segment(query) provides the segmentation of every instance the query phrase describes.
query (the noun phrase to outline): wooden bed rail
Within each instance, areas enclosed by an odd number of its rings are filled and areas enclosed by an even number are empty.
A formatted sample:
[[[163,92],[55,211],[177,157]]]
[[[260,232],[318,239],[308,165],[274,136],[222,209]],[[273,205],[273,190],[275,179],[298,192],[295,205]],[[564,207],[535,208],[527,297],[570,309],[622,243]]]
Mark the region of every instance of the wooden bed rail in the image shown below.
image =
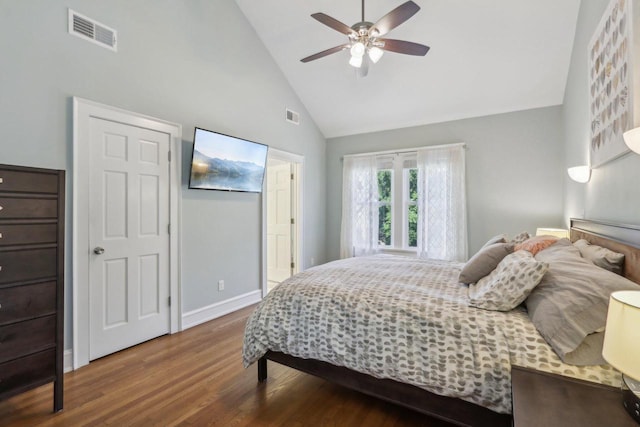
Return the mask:
[[[267,377],[267,359],[326,380],[332,383],[355,390],[374,397],[411,409],[435,418],[443,420],[458,426],[477,427],[503,427],[511,426],[512,416],[507,414],[500,414],[478,405],[455,398],[438,395],[415,386],[388,379],[381,379],[322,361],[294,357],[284,353],[268,351],[258,362],[258,380],[263,383]]]

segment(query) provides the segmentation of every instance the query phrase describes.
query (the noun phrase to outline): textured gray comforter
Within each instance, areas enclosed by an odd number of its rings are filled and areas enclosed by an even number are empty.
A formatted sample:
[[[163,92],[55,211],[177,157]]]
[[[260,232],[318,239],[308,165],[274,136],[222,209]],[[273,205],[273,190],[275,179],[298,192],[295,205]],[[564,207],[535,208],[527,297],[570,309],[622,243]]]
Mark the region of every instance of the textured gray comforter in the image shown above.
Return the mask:
[[[511,413],[510,369],[512,363],[604,383],[615,384],[619,381],[615,372],[607,367],[576,367],[563,364],[539,335],[522,307],[507,313],[482,310],[468,306],[467,286],[456,282],[462,264],[387,255],[345,259],[309,269],[280,284],[263,301],[248,320],[244,339],[243,360],[245,367],[256,361],[270,349],[298,357],[321,360],[380,378],[388,378],[415,385],[437,394],[454,397],[475,403],[501,413]]]

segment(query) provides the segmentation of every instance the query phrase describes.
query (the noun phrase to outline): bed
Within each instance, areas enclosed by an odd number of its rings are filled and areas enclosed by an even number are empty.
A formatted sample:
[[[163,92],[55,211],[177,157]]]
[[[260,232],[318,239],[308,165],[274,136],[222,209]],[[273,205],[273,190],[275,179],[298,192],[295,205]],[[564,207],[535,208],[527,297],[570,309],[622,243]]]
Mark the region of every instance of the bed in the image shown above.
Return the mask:
[[[574,366],[563,363],[536,330],[523,306],[505,313],[490,312],[467,306],[467,285],[452,286],[463,265],[456,263],[389,256],[343,260],[308,270],[277,287],[258,307],[247,323],[243,355],[244,366],[257,362],[259,382],[267,379],[267,359],[458,425],[477,426],[511,425],[510,368],[513,364],[612,385],[619,385],[619,374],[607,366]],[[609,223],[573,219],[571,223],[571,240],[585,239],[606,248],[625,254],[624,276],[640,283],[640,228]]]

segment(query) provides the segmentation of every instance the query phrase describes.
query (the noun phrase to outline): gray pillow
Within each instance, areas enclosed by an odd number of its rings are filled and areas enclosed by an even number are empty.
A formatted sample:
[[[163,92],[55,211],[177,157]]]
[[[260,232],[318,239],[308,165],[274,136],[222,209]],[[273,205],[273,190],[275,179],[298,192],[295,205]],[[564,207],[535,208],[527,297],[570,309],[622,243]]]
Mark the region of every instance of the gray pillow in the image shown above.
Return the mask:
[[[459,282],[468,284],[475,283],[482,278],[486,276],[494,270],[503,258],[513,252],[514,245],[510,243],[497,243],[481,248],[464,266],[459,275]]]
[[[498,265],[496,269],[487,276],[481,279],[475,284],[471,284],[468,289],[469,305],[479,308],[498,311],[509,311],[521,304],[540,281],[547,270],[548,265],[535,259],[531,253],[525,250],[520,250],[506,256]]]
[[[596,266],[589,261],[581,257],[579,250],[566,239],[560,239],[557,243],[538,253],[534,258],[549,264],[549,268],[542,280],[525,301],[530,318],[540,333],[564,362],[580,365],[598,364],[599,360],[594,359],[602,350],[596,346],[594,351],[582,353],[579,348],[590,334],[600,330],[605,326],[609,297],[612,292],[620,290],[639,290],[638,285],[622,277]],[[593,345],[589,342],[584,344]]]
[[[593,245],[583,238],[574,243],[574,246],[578,247],[582,257],[592,262],[596,265],[617,274],[622,275],[623,267],[625,256],[624,254],[618,253],[597,245]]]
[[[565,355],[564,361],[569,364],[581,366],[588,365],[600,365],[607,364],[602,355],[604,336],[604,332],[597,332],[595,333],[589,334],[575,350]]]
[[[523,231],[515,236],[514,237],[511,241],[511,243],[518,244],[523,242],[530,238],[530,236],[528,232],[527,231]]]
[[[506,243],[507,241],[507,237],[505,234],[502,234],[494,236],[485,243],[482,247],[482,248],[498,243]]]

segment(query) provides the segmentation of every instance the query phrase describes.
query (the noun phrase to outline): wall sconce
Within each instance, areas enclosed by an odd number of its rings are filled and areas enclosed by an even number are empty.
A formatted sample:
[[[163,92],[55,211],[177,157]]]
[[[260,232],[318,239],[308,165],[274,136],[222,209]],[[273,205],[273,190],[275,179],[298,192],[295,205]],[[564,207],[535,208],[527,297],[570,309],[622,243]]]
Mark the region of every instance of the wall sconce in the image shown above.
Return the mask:
[[[591,172],[591,168],[587,165],[578,166],[572,167],[567,169],[568,174],[572,180],[581,183],[586,183],[590,180]]]
[[[626,144],[630,149],[636,153],[640,154],[640,127],[638,127],[628,131],[623,134],[623,138]]]

